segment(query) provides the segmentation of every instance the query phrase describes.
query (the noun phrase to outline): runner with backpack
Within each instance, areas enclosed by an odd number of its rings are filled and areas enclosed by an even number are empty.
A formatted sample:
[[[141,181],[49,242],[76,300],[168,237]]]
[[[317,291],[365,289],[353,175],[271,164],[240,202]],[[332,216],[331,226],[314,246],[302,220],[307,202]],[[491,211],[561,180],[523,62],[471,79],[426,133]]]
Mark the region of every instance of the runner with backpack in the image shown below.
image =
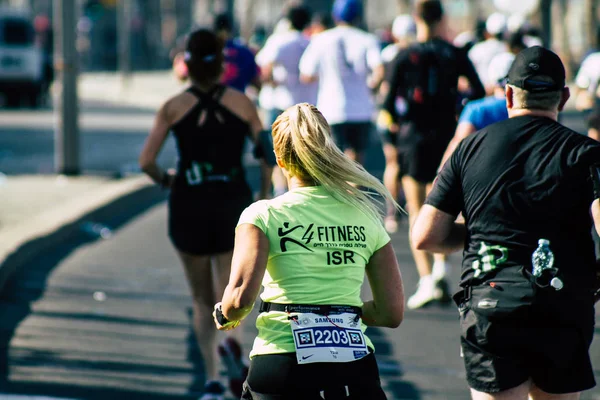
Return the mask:
[[[453,136],[457,123],[458,77],[465,76],[470,84],[470,99],[483,98],[485,91],[472,63],[464,53],[440,37],[443,9],[440,0],[421,0],[416,5],[415,20],[417,27],[417,42],[400,52],[393,61],[388,78],[389,90],[382,107],[389,115],[391,122],[389,129],[398,133],[398,149],[403,188],[411,227],[428,194],[445,150]],[[407,306],[411,309],[417,309],[437,300],[449,301],[446,277],[448,264],[443,255],[433,255],[434,261],[429,253],[417,250],[411,245],[420,278],[417,292],[408,299]],[[400,96],[407,104],[406,112],[401,118],[396,108],[396,100]]]

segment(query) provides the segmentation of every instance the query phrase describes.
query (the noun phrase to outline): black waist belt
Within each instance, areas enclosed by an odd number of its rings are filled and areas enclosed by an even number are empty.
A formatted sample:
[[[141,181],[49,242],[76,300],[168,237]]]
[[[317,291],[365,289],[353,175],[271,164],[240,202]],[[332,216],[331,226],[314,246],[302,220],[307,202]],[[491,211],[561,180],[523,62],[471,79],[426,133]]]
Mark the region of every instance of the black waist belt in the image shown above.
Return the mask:
[[[261,301],[260,310],[259,308],[260,313],[274,311],[290,313],[314,313],[322,315],[326,315],[346,313],[351,313],[361,315],[363,310],[360,307],[344,305],[321,305],[299,304],[285,304],[273,303]]]

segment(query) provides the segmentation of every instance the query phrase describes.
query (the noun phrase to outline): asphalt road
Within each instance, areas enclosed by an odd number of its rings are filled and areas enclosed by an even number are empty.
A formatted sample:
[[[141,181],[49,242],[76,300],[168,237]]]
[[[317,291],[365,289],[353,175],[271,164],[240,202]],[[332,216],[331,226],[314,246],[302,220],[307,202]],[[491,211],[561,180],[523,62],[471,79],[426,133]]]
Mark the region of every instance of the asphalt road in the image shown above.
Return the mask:
[[[196,399],[203,380],[202,361],[192,338],[190,327],[190,300],[182,269],[166,235],[165,193],[152,188],[102,209],[80,222],[100,222],[113,229],[113,237],[102,239],[74,228],[62,244],[40,255],[16,275],[0,299],[0,399],[12,400],[8,395],[39,395],[78,399]],[[419,311],[407,311],[405,321],[398,329],[369,329],[368,333],[374,341],[384,385],[390,399],[438,400],[445,399],[468,399],[468,393],[459,352],[457,313],[454,307],[436,305]],[[86,104],[83,119],[83,164],[86,171],[101,173],[114,173],[135,162],[153,116],[143,111]],[[52,129],[44,124],[44,118],[53,118],[43,113],[7,112],[0,117],[0,171],[9,174],[50,172],[52,168]],[[407,227],[404,223],[393,239],[408,295],[414,291],[418,277],[408,248]],[[369,153],[368,168],[379,176],[382,166],[381,151],[375,139]],[[251,346],[254,328],[250,317],[244,325],[243,344],[246,350]],[[173,163],[175,152],[170,142],[161,156],[161,163]],[[600,377],[600,345],[598,339],[592,351],[597,373]],[[453,256],[453,288],[458,280],[458,256]],[[584,394],[583,399],[600,399],[600,388]]]

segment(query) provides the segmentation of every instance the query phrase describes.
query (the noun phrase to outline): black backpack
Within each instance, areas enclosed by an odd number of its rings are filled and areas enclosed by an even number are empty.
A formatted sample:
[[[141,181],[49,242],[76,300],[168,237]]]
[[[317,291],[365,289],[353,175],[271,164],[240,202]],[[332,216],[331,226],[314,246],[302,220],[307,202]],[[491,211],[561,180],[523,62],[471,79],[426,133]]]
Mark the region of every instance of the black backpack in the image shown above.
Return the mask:
[[[401,95],[408,102],[408,110],[407,119],[415,122],[424,121],[430,121],[440,112],[454,113],[457,94],[458,71],[456,53],[450,46],[435,46],[433,42],[417,43],[408,49],[407,61],[403,66],[404,74]]]

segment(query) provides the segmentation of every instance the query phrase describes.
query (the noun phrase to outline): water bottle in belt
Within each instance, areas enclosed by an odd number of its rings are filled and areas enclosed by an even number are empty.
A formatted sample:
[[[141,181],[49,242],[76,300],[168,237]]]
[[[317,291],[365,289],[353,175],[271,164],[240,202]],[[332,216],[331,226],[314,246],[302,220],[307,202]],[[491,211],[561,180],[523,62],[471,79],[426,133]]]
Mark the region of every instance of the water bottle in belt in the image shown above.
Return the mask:
[[[538,240],[538,245],[537,249],[533,252],[532,257],[532,261],[533,269],[532,274],[536,277],[542,276],[543,272],[548,269],[552,268],[554,264],[554,255],[550,247],[550,241],[542,238]],[[549,284],[556,290],[561,290],[563,286],[563,283],[561,279],[557,277],[553,277]]]

